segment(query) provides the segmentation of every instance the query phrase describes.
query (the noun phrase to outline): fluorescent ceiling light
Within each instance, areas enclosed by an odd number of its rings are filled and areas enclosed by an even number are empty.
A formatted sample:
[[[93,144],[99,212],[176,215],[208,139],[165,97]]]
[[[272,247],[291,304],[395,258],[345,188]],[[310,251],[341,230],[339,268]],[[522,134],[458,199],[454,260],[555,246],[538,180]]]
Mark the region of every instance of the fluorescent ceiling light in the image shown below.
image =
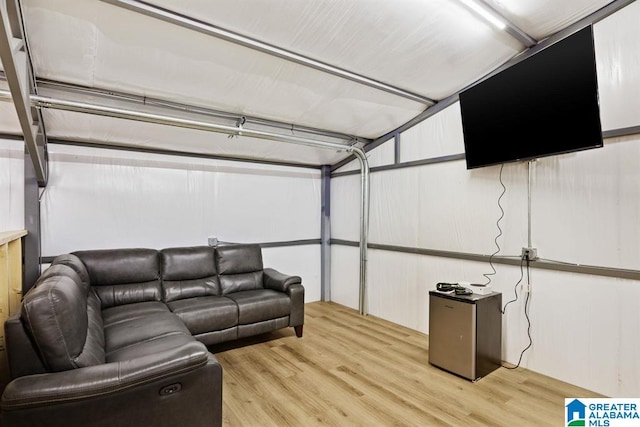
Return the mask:
[[[480,4],[474,0],[459,0],[467,7],[481,16],[500,30],[504,30],[506,28],[506,24],[486,7]]]

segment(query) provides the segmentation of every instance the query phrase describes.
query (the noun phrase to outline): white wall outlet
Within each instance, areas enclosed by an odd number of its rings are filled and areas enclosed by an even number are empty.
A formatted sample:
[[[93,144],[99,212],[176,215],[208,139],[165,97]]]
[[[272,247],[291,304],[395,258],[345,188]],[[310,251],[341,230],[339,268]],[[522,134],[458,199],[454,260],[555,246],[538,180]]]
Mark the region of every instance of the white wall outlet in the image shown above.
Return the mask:
[[[537,260],[538,258],[537,248],[529,247],[523,247],[522,249],[521,258],[525,258],[529,260],[530,261]]]

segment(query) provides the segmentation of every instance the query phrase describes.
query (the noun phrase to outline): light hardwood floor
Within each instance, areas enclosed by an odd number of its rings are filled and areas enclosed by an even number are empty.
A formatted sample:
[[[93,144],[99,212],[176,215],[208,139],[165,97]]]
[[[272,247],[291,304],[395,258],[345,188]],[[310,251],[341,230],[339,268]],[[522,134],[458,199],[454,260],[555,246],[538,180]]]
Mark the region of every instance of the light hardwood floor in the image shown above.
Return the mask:
[[[360,316],[357,311],[334,303],[316,302],[305,305],[304,337],[298,340],[291,328],[252,338],[210,348],[223,366],[223,426],[434,426],[439,425],[462,426],[564,426],[564,397],[602,397],[596,393],[520,368],[514,370],[500,368],[474,383],[441,370],[428,363],[428,336],[418,332],[372,316]]]

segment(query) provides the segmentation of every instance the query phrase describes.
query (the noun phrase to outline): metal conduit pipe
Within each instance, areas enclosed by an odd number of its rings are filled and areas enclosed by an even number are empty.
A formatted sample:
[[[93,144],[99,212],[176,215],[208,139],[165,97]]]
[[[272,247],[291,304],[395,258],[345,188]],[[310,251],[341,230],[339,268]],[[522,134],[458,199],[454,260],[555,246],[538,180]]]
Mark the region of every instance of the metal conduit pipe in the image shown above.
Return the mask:
[[[359,279],[359,314],[366,314],[365,301],[367,262],[368,228],[369,212],[369,182],[370,178],[369,169],[366,153],[361,148],[354,146],[347,146],[336,143],[321,141],[290,135],[284,135],[263,131],[192,120],[136,111],[72,101],[56,99],[37,95],[31,95],[30,99],[32,107],[41,108],[49,108],[126,119],[193,129],[271,140],[326,149],[339,150],[344,150],[353,154],[359,159],[361,168],[360,266]],[[11,101],[11,94],[7,91],[0,91],[0,100]]]
[[[359,283],[359,314],[366,315],[368,310],[366,306],[366,285],[368,252],[368,234],[369,212],[369,201],[370,197],[369,182],[369,168],[367,158],[364,150],[359,149],[352,152],[359,159],[361,168],[361,207],[360,214],[361,214],[360,223],[361,227],[360,232],[360,260]]]
[[[37,108],[43,108],[54,109],[98,115],[172,126],[194,129],[240,136],[245,136],[323,148],[352,152],[358,148],[331,142],[321,141],[301,137],[245,128],[241,126],[233,126],[175,117],[108,106],[98,105],[82,102],[58,99],[37,95],[31,95],[31,105]],[[4,98],[1,93],[0,98]]]
[[[528,238],[527,236],[528,247],[531,248],[533,247],[532,240],[532,190],[533,172],[533,168],[535,160],[529,160],[528,163],[528,193],[527,191],[528,197]]]

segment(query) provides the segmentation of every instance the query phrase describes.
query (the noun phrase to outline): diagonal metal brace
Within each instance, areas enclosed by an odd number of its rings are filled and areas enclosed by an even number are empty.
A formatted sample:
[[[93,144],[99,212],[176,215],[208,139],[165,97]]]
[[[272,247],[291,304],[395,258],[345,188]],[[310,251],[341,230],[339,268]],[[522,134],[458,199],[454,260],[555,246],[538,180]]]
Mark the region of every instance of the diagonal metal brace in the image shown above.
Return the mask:
[[[0,57],[24,138],[25,144],[32,161],[39,186],[44,187],[47,181],[47,167],[44,153],[46,149],[46,135],[39,114],[33,112],[31,107],[30,94],[33,88],[32,72],[27,52],[26,39],[19,12],[19,7],[16,0],[0,0]]]

